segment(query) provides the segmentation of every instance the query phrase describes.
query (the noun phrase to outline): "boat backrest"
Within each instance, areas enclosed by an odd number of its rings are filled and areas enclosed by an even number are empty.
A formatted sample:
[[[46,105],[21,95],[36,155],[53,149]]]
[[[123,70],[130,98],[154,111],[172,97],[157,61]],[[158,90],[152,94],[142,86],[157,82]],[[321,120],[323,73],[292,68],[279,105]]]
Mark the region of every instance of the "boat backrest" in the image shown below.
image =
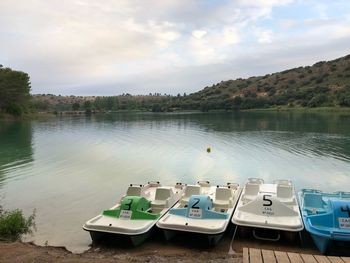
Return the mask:
[[[135,185],[131,185],[130,187],[129,185],[126,195],[129,196],[141,196],[142,192],[142,186]]]
[[[292,198],[293,196],[293,187],[289,185],[279,184],[277,186],[277,193],[276,193],[278,198]]]
[[[254,183],[252,183],[248,182],[245,187],[245,195],[257,195],[260,189],[260,184]]]
[[[273,183],[279,185],[292,186],[292,182],[290,180],[282,179],[277,179],[279,180],[274,180]]]
[[[173,194],[173,192],[171,188],[167,187],[159,187],[156,189],[155,200],[165,200],[172,196]]]
[[[215,199],[218,200],[228,200],[232,198],[232,190],[230,188],[224,187],[217,187],[216,190]]]
[[[264,180],[260,178],[248,178],[248,183],[263,184],[264,182]]]
[[[187,197],[189,197],[193,195],[197,195],[200,194],[200,186],[198,185],[187,185],[187,187],[186,187],[184,196]]]
[[[323,202],[322,195],[321,194],[309,193],[305,193],[304,196],[304,207],[315,208],[323,208],[324,204]]]

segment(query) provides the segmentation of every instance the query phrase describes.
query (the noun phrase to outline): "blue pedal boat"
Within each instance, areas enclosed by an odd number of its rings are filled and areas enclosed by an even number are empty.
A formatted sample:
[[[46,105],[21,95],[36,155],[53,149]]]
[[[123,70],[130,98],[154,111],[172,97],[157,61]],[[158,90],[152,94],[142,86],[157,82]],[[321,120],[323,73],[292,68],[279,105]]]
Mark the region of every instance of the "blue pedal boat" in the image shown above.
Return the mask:
[[[345,242],[350,245],[350,192],[342,192],[328,193],[312,189],[304,189],[299,193],[300,207],[304,222],[305,228],[310,234],[315,244],[322,253],[326,253],[327,250],[331,242]]]

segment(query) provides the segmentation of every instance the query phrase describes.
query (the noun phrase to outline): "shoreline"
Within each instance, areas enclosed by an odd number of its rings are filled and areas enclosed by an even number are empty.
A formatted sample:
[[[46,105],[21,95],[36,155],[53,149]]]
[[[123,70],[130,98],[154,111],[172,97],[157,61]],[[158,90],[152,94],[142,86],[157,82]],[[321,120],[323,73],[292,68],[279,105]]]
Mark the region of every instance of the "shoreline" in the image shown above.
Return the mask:
[[[118,113],[147,113],[162,114],[166,114],[197,113],[215,113],[254,112],[286,112],[309,113],[329,113],[350,114],[350,107],[317,107],[313,108],[303,107],[297,107],[279,106],[281,107],[259,108],[245,109],[234,111],[236,110],[223,110],[225,109],[207,111],[205,112],[198,110],[182,110],[166,112],[157,112],[137,110],[124,110],[100,112],[93,112],[86,115],[104,115]],[[56,117],[67,116],[84,116],[86,112],[82,111],[71,111],[51,112],[42,112],[26,113],[21,116],[14,116],[7,113],[0,112],[0,120],[10,121],[25,120],[39,120],[52,118]]]
[[[68,250],[64,247],[56,246],[39,246],[31,242],[21,242],[23,241],[8,242],[0,241],[0,262],[8,263],[45,262],[63,262],[68,263],[79,262],[99,262],[103,263],[116,262],[188,262],[228,262],[239,263],[243,262],[242,253],[237,253],[233,255],[220,251],[210,250],[188,249],[171,245],[166,248],[162,247],[142,245],[143,246],[128,249],[117,247],[93,247],[82,253],[76,254]]]
[[[160,235],[155,235],[140,246],[136,247],[126,246],[125,244],[112,242],[112,243],[93,245],[86,251],[82,253],[76,254],[60,246],[41,246],[37,245],[32,242],[27,243],[19,241],[13,242],[6,242],[0,241],[0,262],[8,263],[31,262],[63,262],[68,263],[79,262],[100,262],[104,263],[115,262],[197,262],[226,262],[241,263],[243,260],[243,247],[282,251],[310,254],[320,254],[314,247],[302,246],[296,239],[291,244],[290,240],[282,240],[278,242],[268,242],[255,239],[251,237],[247,237],[246,232],[239,232],[232,244],[231,241],[233,232],[229,230],[215,247],[211,248],[200,246],[198,241],[194,242],[180,235],[175,237],[171,242],[165,242]]]

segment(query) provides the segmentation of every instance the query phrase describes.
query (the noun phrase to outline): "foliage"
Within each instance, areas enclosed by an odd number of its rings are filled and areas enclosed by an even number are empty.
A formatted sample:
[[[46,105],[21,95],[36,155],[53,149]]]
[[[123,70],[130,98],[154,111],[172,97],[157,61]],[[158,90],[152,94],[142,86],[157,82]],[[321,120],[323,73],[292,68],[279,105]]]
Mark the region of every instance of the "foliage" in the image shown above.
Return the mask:
[[[35,101],[33,102],[32,100],[31,107],[33,110],[42,111],[47,111],[49,108],[49,103],[46,101]]]
[[[78,102],[74,102],[76,103],[73,103],[72,108],[73,111],[78,111],[80,108],[80,104]]]
[[[84,104],[85,113],[87,114],[91,114],[92,112],[92,105],[91,101],[85,101]]]
[[[4,210],[0,205],[0,240],[9,240],[14,241],[20,239],[23,234],[33,233],[32,232],[35,227],[35,221],[34,223],[35,215],[35,211],[27,218],[23,215],[22,211],[17,209],[15,210]]]
[[[26,109],[28,105],[30,98],[30,90],[31,88],[30,83],[30,79],[28,74],[20,71],[16,71],[9,68],[3,68],[1,65],[0,70],[0,111],[2,110],[14,115],[21,115]]]
[[[17,104],[16,103],[12,103],[10,104],[5,107],[5,111],[10,114],[14,116],[21,116],[23,112],[22,108]]]

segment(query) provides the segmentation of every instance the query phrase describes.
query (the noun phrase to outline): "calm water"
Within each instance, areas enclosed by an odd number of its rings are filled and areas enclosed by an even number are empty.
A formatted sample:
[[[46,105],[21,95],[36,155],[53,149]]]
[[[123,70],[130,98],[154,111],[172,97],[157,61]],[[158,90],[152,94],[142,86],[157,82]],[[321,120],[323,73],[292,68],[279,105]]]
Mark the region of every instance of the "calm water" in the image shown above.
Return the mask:
[[[37,233],[27,239],[42,245],[47,241],[50,245],[66,246],[70,250],[77,252],[87,249],[90,242],[89,234],[82,230],[82,226],[85,221],[116,202],[124,192],[129,183],[144,183],[150,180],[156,180],[168,185],[180,181],[187,183],[193,183],[200,179],[207,179],[216,184],[231,182],[243,183],[249,177],[261,177],[268,181],[278,178],[287,178],[293,180],[297,188],[310,187],[333,191],[340,190],[350,190],[350,115],[336,114],[285,113],[261,113],[157,114],[125,113],[87,117],[83,116],[56,118],[44,121],[0,122],[0,203],[7,208],[21,208],[28,214],[35,208],[37,212]],[[212,152],[208,154],[205,149],[212,146]]]

